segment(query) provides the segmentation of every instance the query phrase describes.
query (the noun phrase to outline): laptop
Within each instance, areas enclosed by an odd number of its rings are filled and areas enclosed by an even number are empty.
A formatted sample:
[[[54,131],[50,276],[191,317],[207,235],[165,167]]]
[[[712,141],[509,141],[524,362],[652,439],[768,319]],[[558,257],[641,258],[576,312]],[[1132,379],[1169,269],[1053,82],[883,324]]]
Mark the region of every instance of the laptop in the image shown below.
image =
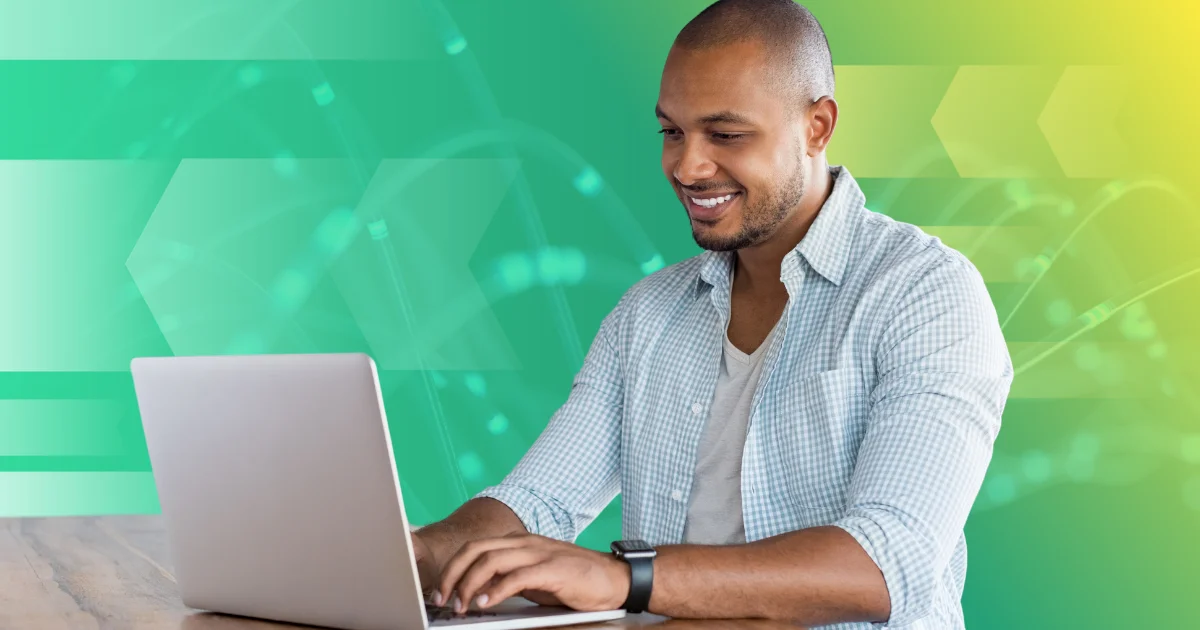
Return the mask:
[[[474,608],[464,616],[430,606],[422,596],[375,364],[368,355],[317,354],[135,358],[130,365],[177,584],[185,606],[212,612],[351,630],[374,630],[468,625],[479,630],[510,630],[604,621],[624,617],[625,610],[586,612],[537,605],[516,597],[486,611]]]

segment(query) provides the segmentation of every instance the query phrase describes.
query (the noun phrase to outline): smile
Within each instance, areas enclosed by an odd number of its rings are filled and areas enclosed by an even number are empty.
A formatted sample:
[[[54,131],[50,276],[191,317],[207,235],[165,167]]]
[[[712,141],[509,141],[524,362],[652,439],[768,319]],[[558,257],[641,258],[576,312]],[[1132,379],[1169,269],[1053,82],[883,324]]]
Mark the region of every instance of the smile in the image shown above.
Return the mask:
[[[727,212],[729,208],[736,205],[736,200],[741,197],[741,191],[712,196],[697,197],[683,193],[683,199],[691,219],[705,223],[714,222]]]
[[[734,194],[728,194],[720,197],[710,198],[703,198],[689,197],[690,200],[701,207],[709,208],[713,208],[730,200],[736,195]]]

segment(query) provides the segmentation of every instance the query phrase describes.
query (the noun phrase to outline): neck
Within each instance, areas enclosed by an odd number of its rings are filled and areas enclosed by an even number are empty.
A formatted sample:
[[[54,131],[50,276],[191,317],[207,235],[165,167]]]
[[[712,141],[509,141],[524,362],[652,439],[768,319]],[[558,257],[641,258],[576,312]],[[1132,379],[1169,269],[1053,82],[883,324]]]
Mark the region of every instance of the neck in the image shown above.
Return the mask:
[[[833,181],[824,160],[820,160],[814,172],[810,173],[809,184],[799,205],[790,212],[788,217],[771,238],[759,244],[738,250],[735,283],[746,291],[767,293],[785,290],[780,279],[782,259],[796,247],[806,234],[832,190]]]

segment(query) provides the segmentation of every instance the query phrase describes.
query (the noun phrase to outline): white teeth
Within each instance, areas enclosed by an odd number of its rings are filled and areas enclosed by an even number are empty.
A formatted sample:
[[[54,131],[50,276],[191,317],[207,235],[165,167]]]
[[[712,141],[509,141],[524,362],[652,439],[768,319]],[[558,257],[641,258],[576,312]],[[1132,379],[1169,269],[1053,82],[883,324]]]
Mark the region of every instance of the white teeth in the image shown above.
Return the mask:
[[[689,197],[695,204],[702,207],[711,208],[723,203],[733,198],[735,194],[729,194],[724,196],[710,199],[700,199]]]

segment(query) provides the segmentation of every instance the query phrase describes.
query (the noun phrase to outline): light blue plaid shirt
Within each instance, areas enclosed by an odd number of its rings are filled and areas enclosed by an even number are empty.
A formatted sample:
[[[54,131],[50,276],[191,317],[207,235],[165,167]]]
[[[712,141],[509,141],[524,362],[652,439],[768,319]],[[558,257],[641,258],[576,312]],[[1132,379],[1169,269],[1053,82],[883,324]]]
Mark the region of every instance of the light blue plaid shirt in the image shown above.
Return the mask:
[[[980,275],[966,258],[917,228],[865,209],[862,191],[845,167],[832,167],[835,185],[806,236],[783,260],[781,275],[790,297],[756,391],[742,459],[742,508],[747,542],[806,528],[834,524],[854,537],[883,571],[893,611],[888,624],[842,624],[841,628],[963,628],[961,601],[967,556],[963,527],[987,469],[1013,373],[995,311]],[[479,493],[508,504],[531,532],[571,542],[620,491],[623,497],[623,535],[659,545],[682,542],[700,437],[712,402],[730,310],[730,253],[707,252],[650,275],[630,289],[603,322],[566,401],[516,468],[499,484]]]

